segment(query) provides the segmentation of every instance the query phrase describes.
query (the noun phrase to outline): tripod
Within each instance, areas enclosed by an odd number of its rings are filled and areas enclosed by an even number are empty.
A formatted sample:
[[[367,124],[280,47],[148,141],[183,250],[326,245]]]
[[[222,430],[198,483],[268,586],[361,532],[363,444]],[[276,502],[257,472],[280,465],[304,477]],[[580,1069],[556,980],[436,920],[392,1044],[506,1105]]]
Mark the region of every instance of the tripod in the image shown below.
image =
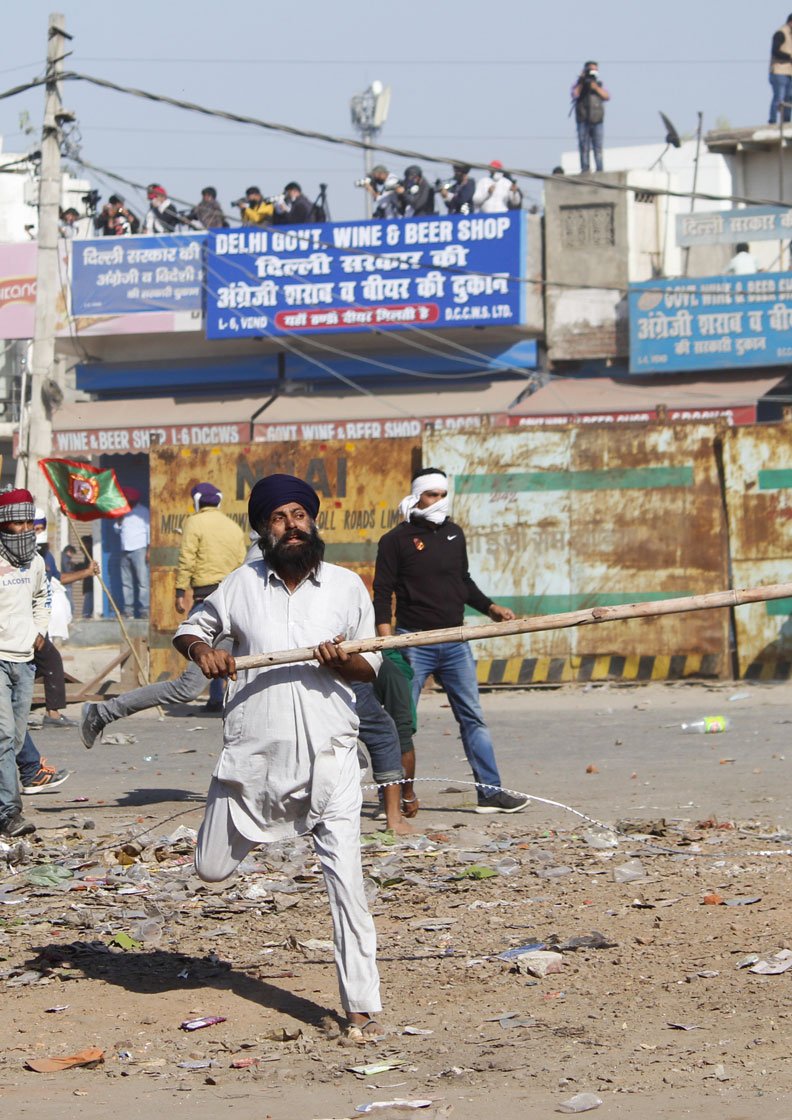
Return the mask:
[[[316,220],[329,222],[331,219],[327,194],[327,183],[319,183],[319,192],[312,206],[312,215],[320,215]]]

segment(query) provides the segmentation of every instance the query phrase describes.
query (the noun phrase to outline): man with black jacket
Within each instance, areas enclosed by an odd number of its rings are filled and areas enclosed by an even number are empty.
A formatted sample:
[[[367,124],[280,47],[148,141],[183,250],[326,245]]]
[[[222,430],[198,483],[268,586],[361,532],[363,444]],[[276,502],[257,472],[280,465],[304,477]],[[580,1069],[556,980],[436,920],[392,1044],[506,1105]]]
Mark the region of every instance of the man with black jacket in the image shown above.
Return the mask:
[[[309,199],[304,195],[299,184],[295,182],[291,182],[284,187],[283,200],[275,202],[273,224],[277,225],[284,224],[307,224],[315,220],[313,213],[313,206]]]
[[[399,508],[404,520],[380,539],[374,575],[374,606],[377,634],[386,636],[392,633],[392,596],[396,597],[396,628],[399,632],[428,630],[461,626],[466,604],[499,622],[516,617],[510,609],[493,603],[477,586],[469,574],[464,530],[449,518],[448,481],[444,472],[431,468],[420,472],[413,478],[411,495],[404,499]],[[444,688],[460,730],[465,753],[477,784],[477,813],[516,812],[525,807],[529,799],[515,796],[502,789],[492,741],[481,710],[474,659],[468,642],[450,642],[404,649],[414,671],[413,696],[417,704],[425,680],[431,673]]]
[[[468,214],[473,212],[473,201],[476,185],[475,181],[469,177],[471,169],[468,165],[453,165],[453,184],[443,184],[441,194],[449,213],[460,214]]]
[[[409,217],[435,214],[434,191],[430,184],[423,176],[421,167],[417,165],[411,165],[406,168],[403,181],[395,189],[401,208],[403,216]]]
[[[610,95],[605,87],[601,84],[597,62],[590,60],[585,63],[582,71],[572,89],[572,96],[576,118],[581,168],[581,173],[587,173],[590,169],[590,155],[593,149],[596,171],[603,171],[603,161],[604,103],[610,99]]]

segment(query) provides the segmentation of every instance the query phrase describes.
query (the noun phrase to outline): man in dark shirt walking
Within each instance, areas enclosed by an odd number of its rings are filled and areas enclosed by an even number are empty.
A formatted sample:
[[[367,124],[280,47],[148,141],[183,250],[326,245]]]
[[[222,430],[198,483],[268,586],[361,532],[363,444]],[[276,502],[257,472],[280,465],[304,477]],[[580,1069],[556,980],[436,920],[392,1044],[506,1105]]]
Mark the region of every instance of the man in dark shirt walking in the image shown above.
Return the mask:
[[[498,622],[515,618],[511,609],[494,604],[477,586],[469,574],[465,538],[461,527],[449,519],[448,480],[444,472],[431,468],[420,472],[413,478],[412,493],[399,506],[404,520],[380,539],[374,577],[374,605],[377,634],[392,634],[392,595],[396,596],[396,628],[398,633],[461,626],[466,604]],[[417,704],[425,679],[432,674],[444,688],[460,730],[464,749],[478,787],[477,813],[515,812],[525,807],[529,799],[502,791],[492,740],[481,709],[473,655],[468,642],[451,642],[405,649],[414,672],[413,695]]]

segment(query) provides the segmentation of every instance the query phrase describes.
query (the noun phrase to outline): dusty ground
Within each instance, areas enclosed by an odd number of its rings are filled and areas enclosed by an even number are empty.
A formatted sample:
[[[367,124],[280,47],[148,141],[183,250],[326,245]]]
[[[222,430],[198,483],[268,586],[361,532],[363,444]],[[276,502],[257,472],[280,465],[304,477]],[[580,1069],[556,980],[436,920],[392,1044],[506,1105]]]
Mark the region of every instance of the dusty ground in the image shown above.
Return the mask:
[[[539,804],[521,815],[493,818],[474,815],[465,764],[441,695],[422,700],[420,772],[439,779],[422,787],[416,839],[390,844],[367,813],[363,854],[378,931],[388,1039],[361,1048],[341,1046],[333,1022],[337,994],[331,955],[320,943],[331,937],[325,899],[309,847],[301,843],[258,852],[234,881],[209,888],[191,874],[190,840],[173,831],[197,826],[220,723],[189,711],[161,722],[141,716],[113,728],[138,742],[97,748],[89,755],[68,733],[40,733],[43,752],[76,770],[69,784],[51,796],[26,799],[26,810],[42,827],[36,840],[0,861],[0,969],[4,1014],[0,1022],[0,1099],[11,1114],[50,1118],[70,1108],[89,1119],[165,1106],[198,1120],[227,1111],[286,1120],[354,1116],[357,1104],[401,1098],[432,1098],[435,1103],[415,1116],[546,1117],[575,1092],[594,1092],[604,1101],[598,1115],[737,1119],[788,1117],[792,1070],[789,1056],[790,974],[758,975],[736,965],[750,953],[764,958],[792,945],[790,794],[785,753],[792,689],[784,687],[652,688],[494,694],[485,699],[506,783],[629,828],[609,850],[590,847],[596,828],[563,810]],[[551,945],[598,931],[612,947],[563,950],[561,971],[538,980],[497,955],[533,941]],[[97,1068],[38,1075],[23,1066],[33,1056],[72,1054],[91,1045],[105,1052]],[[732,731],[719,737],[681,734],[680,720],[717,711],[732,717]],[[41,864],[58,864],[73,872],[60,886],[35,887],[30,872]],[[177,1029],[183,1020],[201,1015],[226,1016],[226,1022],[190,1034]],[[614,870],[637,857],[645,875],[629,883],[614,882]],[[396,1067],[367,1077],[348,1069],[382,1061]],[[496,870],[490,879],[461,878],[474,865]],[[143,943],[125,948],[111,942],[120,933]],[[232,1069],[232,1061],[259,1058],[251,1068]]]

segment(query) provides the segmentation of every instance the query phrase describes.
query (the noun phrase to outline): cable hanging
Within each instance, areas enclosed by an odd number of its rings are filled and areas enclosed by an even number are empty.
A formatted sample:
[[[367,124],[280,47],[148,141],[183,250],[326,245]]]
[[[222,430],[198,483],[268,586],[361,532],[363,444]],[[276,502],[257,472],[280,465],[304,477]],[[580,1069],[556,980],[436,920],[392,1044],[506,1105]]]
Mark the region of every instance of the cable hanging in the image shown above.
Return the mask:
[[[210,117],[222,119],[296,137],[367,151],[377,151],[407,159],[430,163],[463,164],[477,170],[488,172],[491,165],[454,156],[436,155],[411,149],[394,147],[377,142],[369,143],[352,138],[270,121],[242,114],[207,107],[191,101],[154,93],[74,71],[65,71],[61,80],[83,81],[110,90]],[[738,195],[722,195],[699,191],[676,191],[669,188],[639,186],[603,182],[583,176],[560,176],[524,168],[510,167],[503,169],[510,175],[542,181],[555,179],[572,185],[622,193],[648,193],[658,196],[719,202],[735,202],[757,205],[786,206],[783,202],[774,199],[754,198]]]

